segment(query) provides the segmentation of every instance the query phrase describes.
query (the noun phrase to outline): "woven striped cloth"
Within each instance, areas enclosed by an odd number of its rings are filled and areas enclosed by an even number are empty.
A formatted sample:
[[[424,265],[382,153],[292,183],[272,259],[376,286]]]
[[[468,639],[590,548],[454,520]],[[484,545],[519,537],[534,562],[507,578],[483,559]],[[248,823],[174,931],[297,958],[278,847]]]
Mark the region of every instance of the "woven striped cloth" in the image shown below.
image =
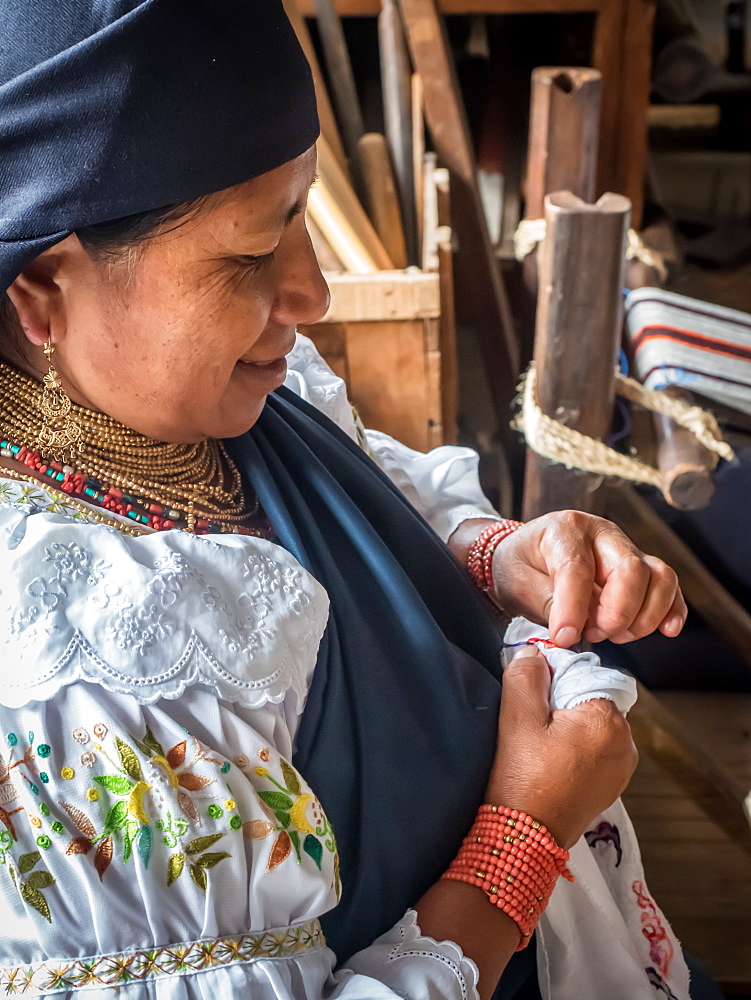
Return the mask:
[[[751,415],[751,315],[655,288],[641,288],[630,293],[626,300],[626,326],[638,379],[649,389],[659,389],[671,385],[679,386]]]

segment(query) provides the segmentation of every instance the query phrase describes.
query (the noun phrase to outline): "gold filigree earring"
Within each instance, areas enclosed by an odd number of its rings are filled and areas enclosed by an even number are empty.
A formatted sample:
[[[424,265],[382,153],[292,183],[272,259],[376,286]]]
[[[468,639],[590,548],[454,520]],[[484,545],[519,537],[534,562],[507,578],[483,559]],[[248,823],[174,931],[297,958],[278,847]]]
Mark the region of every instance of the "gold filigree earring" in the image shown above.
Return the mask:
[[[79,452],[82,438],[82,430],[72,411],[73,404],[64,389],[61,376],[52,363],[55,348],[49,338],[44,347],[44,352],[49,365],[48,373],[44,377],[40,405],[43,423],[39,435],[39,447],[42,455],[60,461],[73,461],[75,455]]]

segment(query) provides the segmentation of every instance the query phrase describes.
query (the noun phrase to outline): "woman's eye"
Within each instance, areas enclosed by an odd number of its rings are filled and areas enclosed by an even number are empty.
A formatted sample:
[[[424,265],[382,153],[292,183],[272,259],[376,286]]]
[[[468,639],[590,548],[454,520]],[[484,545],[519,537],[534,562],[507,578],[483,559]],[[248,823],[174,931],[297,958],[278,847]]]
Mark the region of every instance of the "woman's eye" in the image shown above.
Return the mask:
[[[254,273],[259,270],[265,265],[271,262],[274,256],[274,251],[263,255],[241,255],[237,259],[241,266],[251,273]]]

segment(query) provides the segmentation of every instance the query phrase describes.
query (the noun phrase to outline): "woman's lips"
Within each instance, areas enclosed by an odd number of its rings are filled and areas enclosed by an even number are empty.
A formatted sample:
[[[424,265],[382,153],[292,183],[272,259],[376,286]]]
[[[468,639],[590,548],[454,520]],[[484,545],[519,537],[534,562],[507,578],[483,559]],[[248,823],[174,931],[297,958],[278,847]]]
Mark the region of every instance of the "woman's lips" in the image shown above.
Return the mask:
[[[236,367],[244,376],[253,379],[256,384],[268,385],[275,389],[284,383],[287,373],[287,360],[285,356],[268,361],[260,362],[238,361]]]

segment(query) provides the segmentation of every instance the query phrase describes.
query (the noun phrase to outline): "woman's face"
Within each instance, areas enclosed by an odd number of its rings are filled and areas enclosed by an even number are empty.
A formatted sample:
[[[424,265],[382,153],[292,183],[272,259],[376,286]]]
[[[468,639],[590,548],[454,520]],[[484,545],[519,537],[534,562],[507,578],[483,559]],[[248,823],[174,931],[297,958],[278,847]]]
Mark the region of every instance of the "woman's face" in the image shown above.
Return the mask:
[[[54,361],[70,397],[82,405],[106,413],[147,436],[168,441],[194,441],[208,437],[231,437],[245,432],[258,419],[267,395],[283,382],[286,372],[285,356],[293,347],[296,325],[318,321],[328,308],[329,294],[315,257],[304,221],[307,194],[316,170],[314,149],[260,177],[215,196],[188,222],[139,248],[134,263],[93,264],[74,235],[48,252],[9,291],[28,337],[35,345],[34,364],[41,369],[45,360],[38,354],[48,329],[56,346]],[[38,313],[46,311],[47,329]]]

